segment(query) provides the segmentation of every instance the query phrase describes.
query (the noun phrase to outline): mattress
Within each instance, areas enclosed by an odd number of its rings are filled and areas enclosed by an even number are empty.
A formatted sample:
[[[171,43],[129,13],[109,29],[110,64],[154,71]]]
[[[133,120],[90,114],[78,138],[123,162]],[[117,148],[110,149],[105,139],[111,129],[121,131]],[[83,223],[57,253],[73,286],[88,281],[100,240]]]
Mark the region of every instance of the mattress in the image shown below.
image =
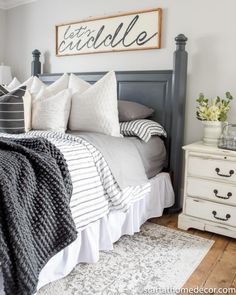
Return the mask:
[[[163,141],[160,137],[156,136],[154,136],[147,142],[145,142],[136,137],[127,137],[127,139],[133,142],[139,152],[140,155],[145,169],[145,172],[148,178],[149,179],[161,172],[166,165],[167,163],[167,157],[165,145]]]

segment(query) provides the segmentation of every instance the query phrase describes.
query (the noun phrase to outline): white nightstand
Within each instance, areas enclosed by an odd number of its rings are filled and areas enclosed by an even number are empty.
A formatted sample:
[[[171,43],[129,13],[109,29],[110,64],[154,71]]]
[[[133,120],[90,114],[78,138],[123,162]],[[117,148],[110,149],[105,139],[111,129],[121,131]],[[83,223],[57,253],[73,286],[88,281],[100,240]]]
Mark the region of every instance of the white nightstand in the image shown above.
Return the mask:
[[[200,142],[184,146],[185,154],[185,173],[184,196],[183,213],[179,215],[178,224],[178,228],[186,230],[190,228],[194,228],[208,231],[236,238],[236,152],[227,150],[220,149],[216,147],[206,146]]]

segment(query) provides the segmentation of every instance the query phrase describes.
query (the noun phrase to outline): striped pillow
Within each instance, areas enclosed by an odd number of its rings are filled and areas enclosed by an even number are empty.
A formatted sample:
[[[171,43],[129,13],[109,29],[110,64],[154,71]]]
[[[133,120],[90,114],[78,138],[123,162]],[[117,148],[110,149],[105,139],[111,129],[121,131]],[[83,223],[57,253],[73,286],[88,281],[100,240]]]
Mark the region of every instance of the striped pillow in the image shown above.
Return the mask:
[[[23,86],[20,88],[11,92],[9,92],[4,88],[1,85],[0,90],[0,132],[7,133],[12,133],[14,134],[19,133],[23,133],[25,132],[24,109],[23,97],[24,97],[26,90],[26,86]]]
[[[9,93],[9,91],[7,89],[0,85],[0,96],[2,96]]]
[[[126,122],[124,122],[120,123],[120,131],[122,135],[127,136],[136,136],[145,142],[147,142],[150,140],[151,136],[156,136],[154,135],[160,136],[167,137],[167,134],[163,127],[158,123],[154,121],[145,119],[141,119],[132,121]]]

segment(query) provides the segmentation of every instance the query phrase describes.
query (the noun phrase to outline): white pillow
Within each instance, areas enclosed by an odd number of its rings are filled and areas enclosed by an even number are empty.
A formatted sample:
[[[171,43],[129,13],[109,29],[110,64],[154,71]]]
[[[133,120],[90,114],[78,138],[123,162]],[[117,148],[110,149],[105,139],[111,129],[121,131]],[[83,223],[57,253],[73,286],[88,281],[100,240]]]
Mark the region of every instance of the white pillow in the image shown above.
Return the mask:
[[[49,130],[60,131],[64,132],[67,128],[68,121],[70,112],[71,102],[71,90],[67,89],[63,90],[55,95],[48,97],[47,89],[44,97],[44,89],[41,89],[40,94],[40,98],[34,101],[32,107],[32,129],[41,130]]]
[[[24,82],[22,83],[19,82],[17,78],[14,78],[12,82],[7,86],[5,88],[9,91],[13,91],[23,86],[26,86],[26,89],[29,90],[30,90],[31,87],[33,82],[34,77],[33,76],[31,77]]]
[[[34,78],[32,75],[31,77],[21,84],[20,86],[26,86],[26,89],[30,91]]]
[[[25,127],[25,131],[27,132],[31,130],[31,95],[29,91],[27,89],[23,98],[24,108],[24,115]]]
[[[40,91],[42,87],[46,87],[46,86],[39,78],[35,76],[33,79],[33,82],[30,89],[31,94],[36,95],[37,95],[39,91]]]
[[[71,74],[69,79],[69,83],[68,88],[72,90],[72,94],[74,94],[76,92],[82,93],[83,92],[89,88],[90,88],[91,84],[83,80],[77,76],[73,74]]]
[[[12,81],[6,86],[4,87],[10,92],[16,89],[16,88],[20,88],[18,87],[22,85],[21,84],[19,81],[15,76]]]
[[[117,86],[115,74],[112,70],[96,83],[94,85],[90,85],[88,89],[81,93],[81,90],[73,94],[72,99],[71,113],[69,120],[69,129],[75,131],[88,131],[102,133],[109,135],[120,137],[120,131],[118,115],[117,98]]]
[[[56,94],[61,91],[67,88],[68,88],[69,79],[69,75],[65,73],[60,77],[60,78],[53,83],[48,86],[47,89],[51,94]]]
[[[51,94],[49,95],[54,95],[67,88],[68,88],[69,78],[68,74],[63,74],[60,78],[50,85],[48,86],[42,82],[39,78],[35,76],[33,80],[33,82],[31,86],[30,91],[33,96],[33,100],[40,98],[38,96],[38,95],[42,88],[42,87],[46,89]]]

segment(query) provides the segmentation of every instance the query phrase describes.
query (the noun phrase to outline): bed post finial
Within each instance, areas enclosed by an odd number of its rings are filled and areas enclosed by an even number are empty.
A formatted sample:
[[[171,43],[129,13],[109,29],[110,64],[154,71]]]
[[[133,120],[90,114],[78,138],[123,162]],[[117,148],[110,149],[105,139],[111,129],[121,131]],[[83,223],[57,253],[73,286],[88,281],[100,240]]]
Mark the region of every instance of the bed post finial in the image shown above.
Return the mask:
[[[177,49],[180,49],[184,50],[185,48],[186,43],[188,39],[184,34],[180,34],[175,38]],[[184,46],[182,47],[180,48],[180,46]]]
[[[37,49],[36,49],[32,52],[33,58],[33,60],[31,64],[31,75],[34,76],[39,76],[37,75],[41,74],[41,65],[40,58],[41,52]]]
[[[173,187],[175,192],[176,200],[174,205],[173,210],[180,210],[182,206],[181,203],[181,197],[182,161],[182,157],[183,153],[182,150],[184,131],[185,106],[186,96],[187,72],[187,65],[188,55],[185,50],[185,46],[188,39],[184,34],[180,34],[175,38],[176,44],[176,50],[174,53],[173,67],[172,94],[172,129],[171,139],[170,164],[170,169],[173,173]]]

